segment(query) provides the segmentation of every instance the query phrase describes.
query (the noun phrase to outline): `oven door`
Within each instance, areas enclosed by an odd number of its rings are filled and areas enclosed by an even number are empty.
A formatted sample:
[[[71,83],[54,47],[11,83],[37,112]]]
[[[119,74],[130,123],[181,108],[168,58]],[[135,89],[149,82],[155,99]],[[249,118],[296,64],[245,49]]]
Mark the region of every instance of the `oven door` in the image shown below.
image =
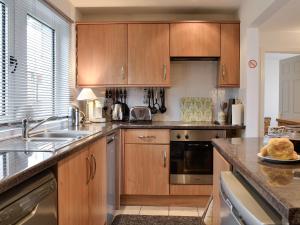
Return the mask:
[[[171,174],[170,179],[171,184],[212,184],[213,164],[213,149],[212,145],[210,141],[201,141],[197,142],[196,141],[192,142],[171,142],[170,162],[170,170]]]

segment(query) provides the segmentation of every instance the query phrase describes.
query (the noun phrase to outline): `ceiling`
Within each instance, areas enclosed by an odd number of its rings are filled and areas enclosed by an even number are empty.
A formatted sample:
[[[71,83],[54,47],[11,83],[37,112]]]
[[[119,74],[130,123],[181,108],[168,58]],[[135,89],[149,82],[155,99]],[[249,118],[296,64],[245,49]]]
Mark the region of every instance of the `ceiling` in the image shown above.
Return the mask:
[[[290,0],[276,12],[264,23],[260,26],[260,29],[264,31],[300,31],[300,15],[299,11],[300,7],[300,1],[298,0]]]
[[[118,11],[123,12],[122,10],[127,10],[132,11],[133,8],[141,9],[145,10],[149,9],[151,13],[152,12],[161,12],[165,11],[180,12],[180,11],[185,12],[193,11],[210,13],[225,12],[236,12],[239,8],[241,0],[69,0],[73,5],[81,11],[85,11],[95,9],[106,9]]]

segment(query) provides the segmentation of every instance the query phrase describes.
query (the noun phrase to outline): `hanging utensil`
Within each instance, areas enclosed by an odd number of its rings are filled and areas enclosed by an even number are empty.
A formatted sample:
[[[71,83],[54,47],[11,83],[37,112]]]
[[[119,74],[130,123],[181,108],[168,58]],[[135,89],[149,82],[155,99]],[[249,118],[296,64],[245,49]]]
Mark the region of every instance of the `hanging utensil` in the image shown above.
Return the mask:
[[[151,91],[151,95],[152,103],[151,112],[152,114],[156,114],[158,110],[157,109],[155,106],[155,104],[154,100],[155,102],[154,97],[154,91],[152,87]]]
[[[149,87],[147,95],[148,99],[148,107],[150,110],[151,111],[152,110],[151,103],[151,91]]]
[[[161,113],[165,113],[167,110],[166,106],[165,105],[165,89],[163,89],[165,88],[161,89],[160,94],[161,100],[161,104],[160,111]]]
[[[160,106],[158,102],[158,91],[156,88],[155,93],[155,102],[154,107],[158,110],[160,110]]]

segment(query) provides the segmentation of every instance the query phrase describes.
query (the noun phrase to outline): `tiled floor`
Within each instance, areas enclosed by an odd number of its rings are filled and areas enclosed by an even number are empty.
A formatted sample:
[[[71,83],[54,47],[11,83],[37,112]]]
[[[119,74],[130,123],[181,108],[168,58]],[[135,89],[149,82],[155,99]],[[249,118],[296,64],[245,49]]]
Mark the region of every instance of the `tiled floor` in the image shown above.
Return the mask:
[[[194,216],[192,217],[202,216],[204,210],[203,208],[191,207],[168,207],[148,206],[122,206],[121,209],[116,211],[115,215],[123,214],[138,215],[151,215],[172,216]]]

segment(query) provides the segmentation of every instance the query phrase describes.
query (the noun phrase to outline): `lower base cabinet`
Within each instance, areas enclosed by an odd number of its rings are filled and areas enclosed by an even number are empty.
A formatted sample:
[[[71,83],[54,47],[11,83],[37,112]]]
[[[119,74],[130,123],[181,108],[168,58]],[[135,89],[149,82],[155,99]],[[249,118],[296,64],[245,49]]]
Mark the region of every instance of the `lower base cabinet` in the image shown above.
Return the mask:
[[[106,139],[103,138],[58,163],[58,215],[59,225],[106,225]]]
[[[214,149],[213,156],[214,157],[213,162],[213,172],[214,170],[213,177],[213,213],[212,211],[213,218],[213,225],[220,225],[220,217],[221,205],[219,193],[220,193],[220,180],[221,172],[224,171],[229,171],[231,170],[231,166],[216,149]]]
[[[159,145],[145,144],[125,144],[125,194],[130,195],[169,195],[169,145],[165,145],[157,144]]]

